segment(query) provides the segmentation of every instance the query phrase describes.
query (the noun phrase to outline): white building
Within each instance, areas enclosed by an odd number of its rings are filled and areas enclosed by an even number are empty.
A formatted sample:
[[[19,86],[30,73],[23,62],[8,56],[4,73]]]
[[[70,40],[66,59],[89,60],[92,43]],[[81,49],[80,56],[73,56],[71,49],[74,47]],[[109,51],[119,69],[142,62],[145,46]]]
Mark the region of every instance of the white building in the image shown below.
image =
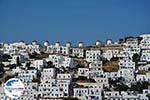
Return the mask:
[[[23,49],[24,50],[19,50],[18,54],[22,55],[25,59],[26,60],[30,59],[29,58],[29,52],[28,54],[27,50]]]
[[[143,94],[150,94],[150,89],[143,89]]]
[[[14,47],[25,49],[26,47],[26,43],[24,41],[20,41],[18,42],[13,43],[10,45],[16,46]]]
[[[89,77],[89,68],[78,68],[78,72],[77,75],[80,76]]]
[[[85,87],[83,86],[80,86],[73,88],[74,94],[72,95],[80,100],[102,100],[101,92],[101,88],[92,86],[88,87],[89,86]]]
[[[20,49],[15,46],[14,45],[5,43],[3,47],[4,48],[3,53],[6,54],[11,55],[16,54],[19,50]]]
[[[58,68],[62,68],[60,67],[67,68],[74,68],[76,65],[73,60],[73,58],[67,56],[57,55],[49,55],[50,62],[51,61],[52,61],[54,66]]]
[[[125,43],[123,45],[123,51],[129,54],[130,58],[131,57],[135,54],[139,54],[141,50],[140,45],[139,47],[139,42],[138,38],[132,37],[131,38],[127,38]]]
[[[44,59],[40,60],[36,60],[32,61],[31,66],[32,67],[37,68],[35,69],[41,70],[42,68],[47,66],[47,64],[46,60],[42,60]]]
[[[131,61],[133,60],[128,57],[125,57],[121,59],[120,58],[119,63],[120,69],[124,68],[129,69],[135,70],[135,62]]]
[[[108,60],[109,60],[113,57],[118,57],[119,51],[120,50],[107,50],[103,53],[103,57],[104,57]]]
[[[47,82],[52,81],[49,79],[52,79],[56,77],[56,72],[55,68],[43,68],[42,72],[41,73],[41,81],[43,82]]]
[[[124,100],[148,100],[148,96],[147,98],[145,94],[136,94],[124,92],[121,92],[121,94]]]
[[[102,68],[102,61],[96,61],[92,62],[89,64],[89,68]]]
[[[42,49],[41,45],[40,45],[35,41],[34,41],[30,44],[26,45],[26,50],[30,53],[32,54],[34,52],[38,53],[39,55]]]
[[[150,70],[150,64],[145,64],[147,65],[141,65],[137,67],[139,68],[137,69],[146,71]]]
[[[104,96],[105,100],[148,100],[148,96],[147,98],[145,94],[136,94],[128,93],[124,91],[120,92],[118,91],[106,91],[105,93],[104,91]]]
[[[99,50],[86,50],[86,55],[85,60],[89,62],[100,61],[101,53],[101,51]]]
[[[61,87],[57,87],[57,85],[49,83],[41,83],[39,86],[38,93],[40,96],[41,97],[50,97],[54,98],[59,97],[64,97],[64,93],[63,92],[60,88]]]
[[[72,80],[72,74],[68,73],[58,73],[57,75],[57,79],[68,80]]]
[[[142,61],[146,61],[149,62],[150,60],[150,49],[143,49],[142,52],[140,60]]]
[[[25,60],[24,56],[20,55],[14,55],[13,54],[12,59],[9,60],[11,61],[10,64],[16,64],[25,62]]]
[[[63,91],[65,97],[68,97],[69,96],[71,91],[70,90],[71,88],[70,87],[71,81],[69,80],[63,79],[65,80],[60,79],[60,81],[58,78],[57,83],[57,88],[58,86],[61,90],[62,91]]]
[[[84,56],[84,52],[85,52],[84,48],[77,48],[73,47],[75,48],[71,48],[71,56],[76,57],[83,58]]]
[[[37,70],[33,69],[31,70],[23,70],[19,71],[18,76],[18,78],[24,82],[32,82],[33,79],[37,77]]]
[[[140,36],[142,39],[140,43],[140,47],[143,49],[145,49],[150,48],[150,34],[142,34],[144,35],[140,35]]]
[[[104,73],[102,69],[102,61],[96,61],[98,62],[94,61],[96,62],[91,62],[89,65],[90,70],[89,75],[90,78],[99,77],[104,76]]]
[[[136,81],[145,81],[150,82],[150,73],[146,73],[144,74],[137,74],[136,77]]]
[[[118,72],[105,72],[103,76],[108,78],[115,79],[119,77],[118,74]]]
[[[106,77],[97,77],[93,79],[97,82],[96,83],[104,84],[103,85],[103,87],[108,87],[109,89],[109,85],[108,78]]]
[[[71,48],[66,46],[62,46],[61,47],[60,42],[56,42],[55,45],[53,45],[47,46],[47,48],[46,52],[53,54],[54,52],[54,54],[58,54],[69,55],[70,53],[70,49],[68,48]]]
[[[31,100],[31,99],[33,100],[36,99],[38,97],[38,83],[33,83],[32,81],[31,83],[28,82],[28,83],[24,83],[24,87],[25,87],[25,89],[22,95],[20,98],[21,100],[25,100],[26,99],[26,100]],[[22,98],[22,99],[21,98]]]
[[[121,93],[118,91],[104,91],[104,96],[105,100],[123,100]]]
[[[134,70],[122,68],[123,69],[119,69],[118,72],[117,76],[120,77],[124,78],[127,82],[131,82],[135,81],[134,76],[135,76],[134,71]]]
[[[51,83],[41,83],[39,86],[38,92],[39,92],[40,97],[48,97],[55,98],[64,97],[68,97],[69,96],[69,92],[70,80],[55,80],[53,79]]]

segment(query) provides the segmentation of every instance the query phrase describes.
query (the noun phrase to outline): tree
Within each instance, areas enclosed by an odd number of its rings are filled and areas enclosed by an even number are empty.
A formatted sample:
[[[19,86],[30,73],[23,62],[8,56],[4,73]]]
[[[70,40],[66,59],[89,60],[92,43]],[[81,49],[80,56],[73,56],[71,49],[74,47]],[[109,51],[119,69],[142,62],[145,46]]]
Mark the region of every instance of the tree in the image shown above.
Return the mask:
[[[1,62],[0,65],[0,77],[2,77],[5,71],[4,68],[4,66]]]
[[[39,78],[40,80],[41,75],[41,71],[39,70],[37,70],[37,78]]]
[[[138,63],[138,62],[140,59],[140,55],[136,53],[136,55],[135,53],[132,57],[132,61],[135,62],[136,67]]]
[[[126,85],[124,84],[118,84],[115,86],[115,90],[118,91],[126,91],[130,88]]]
[[[8,59],[11,59],[11,56],[7,54],[3,54],[5,55],[2,55],[2,61],[8,61]]]
[[[141,93],[143,92],[143,89],[148,89],[149,83],[147,82],[137,82],[136,84],[132,84],[131,87],[130,91],[131,90],[132,91],[137,91]]]
[[[16,68],[17,65],[16,64],[12,64],[7,66],[8,67],[10,67],[10,69]]]
[[[141,37],[137,37],[139,42],[144,38]]]
[[[37,58],[35,57],[39,54],[38,53],[34,51],[31,55],[30,53],[29,55],[31,59],[33,58]]]
[[[3,72],[4,70],[4,64],[0,63],[0,72]]]
[[[54,68],[55,66],[54,67],[53,62],[49,61],[47,62],[47,66],[44,66],[44,68]]]
[[[120,43],[124,43],[124,39],[120,38],[122,39],[119,39],[119,43],[122,44]]]
[[[132,56],[133,62],[138,62],[139,58],[139,55],[137,53]]]
[[[17,66],[21,66],[20,60],[18,56],[17,59]]]
[[[109,60],[112,61],[118,61],[120,59],[117,57],[113,57]]]

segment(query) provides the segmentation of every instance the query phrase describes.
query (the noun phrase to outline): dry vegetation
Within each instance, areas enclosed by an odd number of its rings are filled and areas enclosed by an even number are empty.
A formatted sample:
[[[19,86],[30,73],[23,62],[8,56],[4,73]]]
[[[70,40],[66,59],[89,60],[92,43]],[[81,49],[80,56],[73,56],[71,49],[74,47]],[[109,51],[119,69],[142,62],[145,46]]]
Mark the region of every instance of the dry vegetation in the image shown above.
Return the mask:
[[[117,72],[119,68],[119,61],[109,61],[111,62],[107,62],[107,63],[103,65],[103,68],[105,72]]]
[[[80,66],[84,67],[88,67],[89,63],[87,62],[82,58],[74,58],[74,61],[80,65]]]

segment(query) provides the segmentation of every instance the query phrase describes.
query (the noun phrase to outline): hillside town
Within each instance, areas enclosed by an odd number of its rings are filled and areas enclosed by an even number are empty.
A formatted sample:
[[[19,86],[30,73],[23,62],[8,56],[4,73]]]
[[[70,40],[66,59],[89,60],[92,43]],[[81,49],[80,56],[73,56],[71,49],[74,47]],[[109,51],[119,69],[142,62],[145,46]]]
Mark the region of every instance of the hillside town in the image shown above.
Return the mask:
[[[3,88],[6,81],[11,78],[18,78],[24,83],[25,89],[22,95],[18,100],[150,100],[150,34],[142,34],[136,37],[134,36],[125,37],[118,40],[118,42],[114,42],[110,39],[106,39],[106,43],[102,43],[102,42],[98,40],[93,44],[87,47],[83,42],[79,42],[77,46],[73,46],[71,42],[68,42],[64,45],[59,42],[57,42],[54,44],[49,43],[49,41],[45,41],[44,44],[39,44],[38,41],[32,41],[32,43],[28,44],[23,41],[12,43],[0,43],[0,100],[16,100],[6,96]]]

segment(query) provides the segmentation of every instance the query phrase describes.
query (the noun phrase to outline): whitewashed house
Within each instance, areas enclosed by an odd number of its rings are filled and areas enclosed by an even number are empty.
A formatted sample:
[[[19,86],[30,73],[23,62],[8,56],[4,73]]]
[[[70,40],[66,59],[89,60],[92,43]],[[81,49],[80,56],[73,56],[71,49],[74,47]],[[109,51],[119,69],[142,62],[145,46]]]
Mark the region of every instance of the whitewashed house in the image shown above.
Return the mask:
[[[96,61],[92,62],[89,64],[89,68],[102,68],[102,61]]]
[[[146,61],[149,62],[150,60],[150,49],[143,49],[142,52],[140,60],[142,61]]]
[[[99,50],[86,50],[86,55],[85,60],[88,62],[100,61],[101,55],[101,51]]]
[[[129,69],[135,70],[135,62],[131,61],[133,60],[128,57],[125,57],[121,59],[120,58],[119,63],[120,69],[124,68]]]
[[[137,74],[136,77],[136,81],[145,81],[150,82],[150,73],[144,73],[142,74]]]
[[[58,73],[57,75],[57,79],[68,80],[72,80],[72,74],[68,73]]]
[[[6,44],[5,42],[4,47],[4,52],[3,50],[4,54],[7,54],[11,56],[14,54],[18,54],[17,53],[19,50],[17,47],[11,44]]]
[[[121,93],[118,91],[104,91],[104,99],[107,100],[123,100]]]
[[[148,96],[147,98],[145,94],[136,94],[128,93],[124,91],[118,92],[120,91],[105,91],[104,94],[104,99],[107,100],[148,100]]]
[[[106,77],[97,77],[93,79],[97,82],[95,83],[99,83],[103,84],[103,87],[108,87],[109,89],[109,85],[108,78]]]
[[[32,43],[27,45],[26,46],[26,50],[30,53],[32,54],[34,52],[38,53],[39,55],[42,49],[41,45],[38,44],[37,41],[32,41]]]
[[[142,65],[138,66],[138,70],[141,70],[146,71],[150,70],[150,64],[145,64],[147,65]]]
[[[18,55],[13,55],[11,60],[10,58],[11,63],[10,61],[10,64],[14,64],[21,63],[25,62],[25,60],[24,56],[17,54]]]
[[[51,61],[52,61],[54,66],[58,68],[62,68],[60,67],[67,68],[74,68],[76,65],[73,60],[73,58],[67,56],[57,55],[49,55],[50,62]]]
[[[120,51],[118,50],[107,50],[102,54],[104,58],[105,57],[108,61],[109,60],[113,57],[118,57],[118,55]]]
[[[134,76],[135,78],[134,70],[123,68],[121,69],[119,69],[118,72],[117,76],[120,77],[124,78],[127,82],[131,82],[135,81],[135,80]]]
[[[14,47],[25,49],[26,47],[26,43],[24,41],[20,41],[18,42],[13,43],[10,45],[16,46]]]
[[[129,54],[137,54],[135,53],[139,54],[140,52],[139,42],[138,38],[128,38],[126,41],[126,42],[127,43],[123,44],[129,48],[131,48],[129,52],[131,53]]]
[[[32,61],[31,66],[32,67],[33,67],[39,70],[43,70],[41,69],[47,66],[47,64],[46,60],[42,59],[43,60],[36,60]]]
[[[150,89],[143,89],[143,94],[150,94]]]
[[[78,86],[74,88],[73,87],[73,92],[74,94],[72,95],[80,100],[102,100],[101,92],[101,88],[93,86],[88,86],[90,87],[86,86],[79,86],[81,85]]]
[[[77,88],[73,88],[74,94],[73,96],[81,100],[88,100],[89,96],[88,95],[88,90],[89,92],[88,88],[84,87],[75,87]]]
[[[39,86],[38,92],[39,92],[40,97],[48,97],[55,98],[64,97],[68,97],[69,95],[69,91],[70,81],[68,80],[54,80],[56,81],[52,80],[54,81],[50,83],[41,83]]]
[[[19,71],[18,76],[17,76],[21,81],[26,82],[33,82],[31,81],[35,78],[37,78],[37,70],[33,69],[31,70],[23,70]]]
[[[26,100],[24,99],[28,100],[32,100],[31,99],[33,100],[37,98],[38,96],[38,83],[36,83],[30,82],[32,83],[27,82],[29,83],[24,83],[25,90],[24,91],[22,95],[19,99],[22,100]]]
[[[49,83],[41,83],[39,86],[38,93],[40,97],[50,97],[55,98],[60,97],[64,97],[64,94],[62,90],[58,87],[57,86],[57,85]]]
[[[133,37],[131,38],[127,38],[125,43],[123,45],[123,51],[128,54],[131,59],[133,55],[136,54],[140,54],[141,49],[139,45],[139,41],[138,38]]]
[[[82,82],[78,81],[75,83],[78,84],[80,86],[82,86],[92,88],[96,88],[103,89],[103,83],[98,83],[95,81],[91,82],[83,81],[84,82],[80,81]]]
[[[115,79],[119,77],[118,74],[118,72],[104,72],[104,75],[103,76],[108,78]]]
[[[78,68],[78,72],[77,75],[79,76],[83,76],[88,78],[89,76],[89,68]]]
[[[146,49],[150,48],[150,34],[145,34],[138,36],[142,38],[142,40],[140,42],[140,46],[142,49]]]
[[[121,93],[121,94],[123,98],[123,100],[148,100],[148,96],[147,98],[145,94],[137,94],[129,93],[124,91],[122,92]]]
[[[84,58],[84,52],[85,52],[84,48],[76,48],[74,47],[70,49],[71,51],[71,56],[80,58]]]
[[[49,79],[52,79],[56,77],[56,69],[54,68],[43,68],[43,70],[41,72],[41,81],[43,82],[47,82],[52,81]]]
[[[66,46],[62,46],[61,47],[60,42],[56,42],[55,45],[53,45],[47,46],[47,48],[46,52],[53,54],[58,54],[69,55],[70,53],[70,49],[69,48],[71,47]]]
[[[89,73],[89,77],[92,78],[96,77],[100,77],[104,75],[103,73],[104,73],[102,69],[102,61],[98,61],[96,62],[95,60],[93,63],[92,61],[89,65],[89,69],[90,69]]]
[[[15,73],[19,73],[22,69],[21,68],[17,66],[17,67],[12,69],[12,72]]]
[[[71,81],[70,80],[62,79],[58,79],[57,82],[57,87],[59,87],[61,91],[63,91],[65,97],[68,97],[70,94],[70,89],[71,91],[70,87]]]
[[[22,55],[25,59],[25,60],[29,60],[29,52],[28,54],[27,50],[23,49],[24,50],[19,50],[18,54]]]

